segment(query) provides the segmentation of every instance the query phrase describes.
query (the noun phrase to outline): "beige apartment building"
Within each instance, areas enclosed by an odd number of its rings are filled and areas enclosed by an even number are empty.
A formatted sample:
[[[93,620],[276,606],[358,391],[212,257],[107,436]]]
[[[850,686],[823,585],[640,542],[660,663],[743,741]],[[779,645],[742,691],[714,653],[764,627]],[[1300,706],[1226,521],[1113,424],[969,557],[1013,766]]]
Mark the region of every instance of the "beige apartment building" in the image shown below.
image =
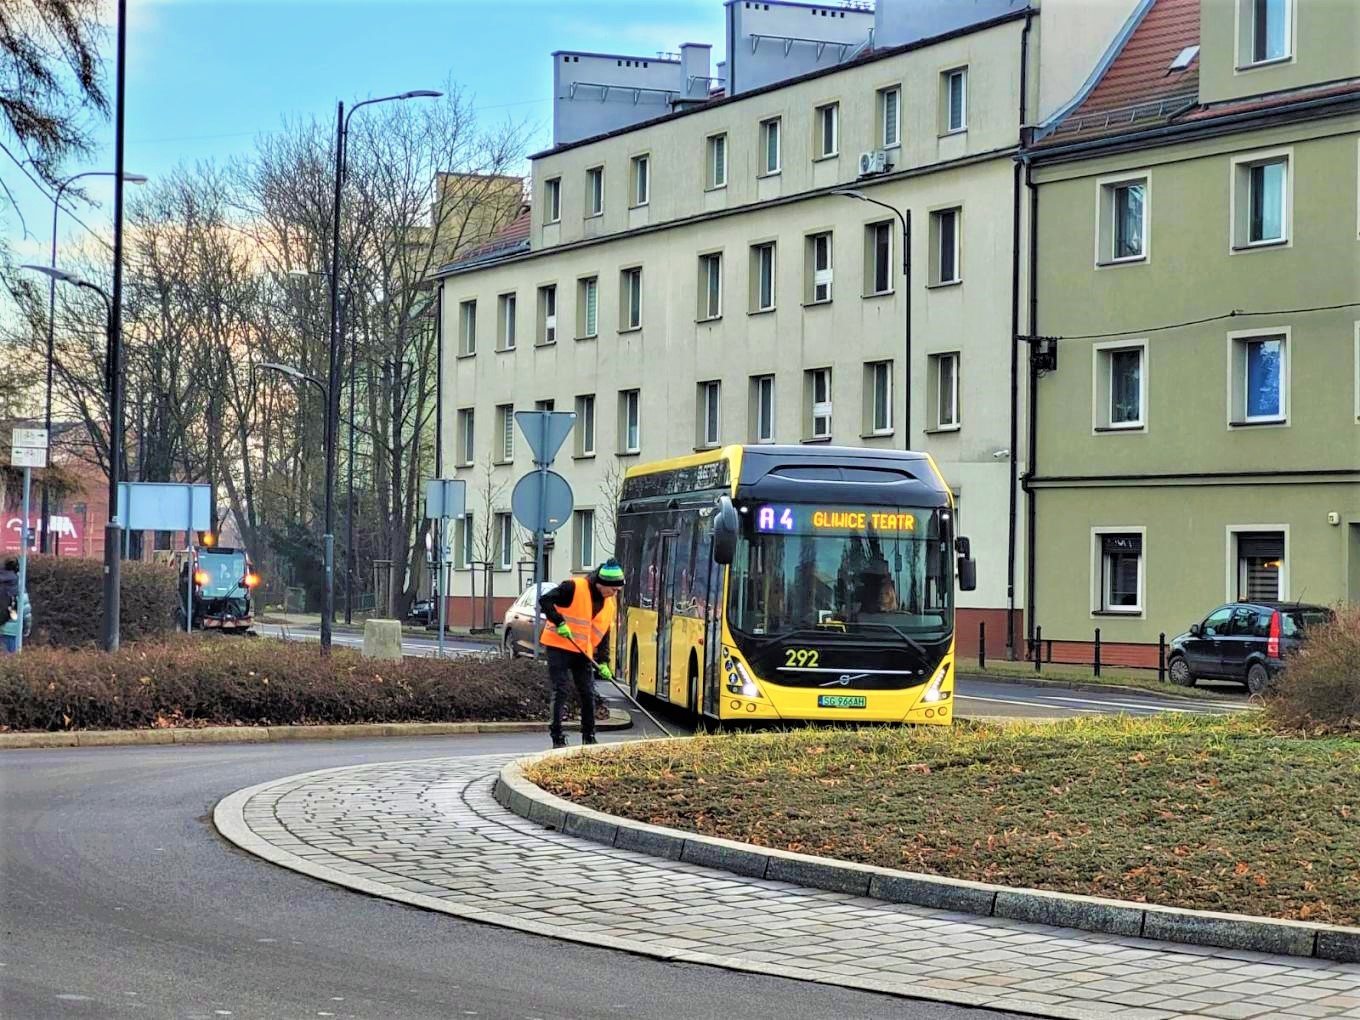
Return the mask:
[[[1038,11],[1024,7],[977,24],[890,48],[868,49],[844,63],[736,94],[681,104],[665,115],[533,155],[531,212],[502,239],[440,270],[444,364],[443,473],[466,479],[469,517],[456,528],[452,619],[469,620],[473,561],[490,561],[497,611],[522,589],[525,534],[510,522],[510,490],[532,465],[528,447],[513,425],[513,411],[545,406],[577,413],[576,427],[554,464],[574,489],[574,519],[557,533],[548,568],[553,578],[584,569],[608,553],[618,481],[630,465],[732,443],[824,443],[928,451],[959,498],[959,518],[978,563],[978,590],[960,595],[959,646],[973,649],[983,620],[991,655],[1005,652],[1007,612],[1021,637],[1023,556],[1014,539],[1022,453],[1017,448],[1014,343],[1025,237],[1016,160],[1023,121],[1038,99]],[[1095,66],[1091,46],[1069,57]],[[902,261],[904,226],[909,228],[908,276]],[[852,188],[867,201],[834,192]]]

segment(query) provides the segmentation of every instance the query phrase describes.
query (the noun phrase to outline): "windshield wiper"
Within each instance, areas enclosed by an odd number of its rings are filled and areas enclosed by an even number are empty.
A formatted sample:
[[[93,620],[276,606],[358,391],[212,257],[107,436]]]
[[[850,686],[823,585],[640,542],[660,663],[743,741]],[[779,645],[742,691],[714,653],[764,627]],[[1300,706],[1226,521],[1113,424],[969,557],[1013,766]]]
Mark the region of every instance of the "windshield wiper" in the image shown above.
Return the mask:
[[[924,658],[930,654],[927,648],[919,642],[894,625],[885,623],[858,622],[854,625],[861,627],[880,627],[891,631],[895,634],[906,644]]]

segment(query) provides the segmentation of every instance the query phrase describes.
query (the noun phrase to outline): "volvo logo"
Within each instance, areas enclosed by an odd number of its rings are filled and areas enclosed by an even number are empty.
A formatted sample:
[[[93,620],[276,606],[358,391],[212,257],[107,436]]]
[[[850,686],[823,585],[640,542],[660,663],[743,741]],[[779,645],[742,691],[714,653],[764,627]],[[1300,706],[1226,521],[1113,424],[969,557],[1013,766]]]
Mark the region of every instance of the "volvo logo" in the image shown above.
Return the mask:
[[[869,675],[868,673],[860,673],[856,674],[843,674],[837,678],[821,684],[822,687],[841,686],[847,686],[853,681]]]

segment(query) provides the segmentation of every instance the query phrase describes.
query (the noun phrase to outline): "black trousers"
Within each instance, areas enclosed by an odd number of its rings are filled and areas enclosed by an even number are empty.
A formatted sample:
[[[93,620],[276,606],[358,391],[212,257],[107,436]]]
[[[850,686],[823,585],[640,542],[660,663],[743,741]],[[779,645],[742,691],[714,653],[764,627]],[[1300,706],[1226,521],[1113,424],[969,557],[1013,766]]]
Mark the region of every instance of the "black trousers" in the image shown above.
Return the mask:
[[[565,650],[554,647],[546,647],[547,659],[551,689],[551,718],[550,735],[555,743],[564,739],[563,728],[571,689],[574,685],[581,707],[581,730],[583,740],[593,740],[595,736],[595,696],[592,663],[586,656],[578,652]]]

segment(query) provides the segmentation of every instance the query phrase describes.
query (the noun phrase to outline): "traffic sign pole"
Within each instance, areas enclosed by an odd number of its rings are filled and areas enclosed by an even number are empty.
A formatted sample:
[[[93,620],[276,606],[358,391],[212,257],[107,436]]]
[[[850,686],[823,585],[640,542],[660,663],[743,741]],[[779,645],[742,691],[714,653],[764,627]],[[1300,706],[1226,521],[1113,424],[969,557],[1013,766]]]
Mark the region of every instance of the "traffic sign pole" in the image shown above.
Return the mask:
[[[540,484],[537,514],[539,525],[535,533],[536,543],[534,603],[535,613],[533,658],[538,659],[540,651],[542,618],[539,604],[544,578],[540,576],[543,572],[544,536],[543,522],[546,515],[547,481],[548,464],[553,454],[548,450],[550,415],[545,413],[540,415],[540,440],[537,448],[542,458],[538,461]]]
[[[31,467],[25,467],[23,473],[21,545],[18,585],[18,616],[14,647],[17,653],[22,650],[25,615],[28,600],[26,584],[27,576],[27,563],[30,540],[30,525]]]
[[[18,615],[14,647],[16,652],[22,650],[24,625],[28,603],[27,588],[27,563],[29,550],[34,538],[30,523],[31,501],[31,475],[33,467],[47,467],[48,433],[45,429],[13,429],[11,441],[11,466],[23,467],[21,541],[19,564],[17,605]],[[44,520],[44,534],[48,523]]]

